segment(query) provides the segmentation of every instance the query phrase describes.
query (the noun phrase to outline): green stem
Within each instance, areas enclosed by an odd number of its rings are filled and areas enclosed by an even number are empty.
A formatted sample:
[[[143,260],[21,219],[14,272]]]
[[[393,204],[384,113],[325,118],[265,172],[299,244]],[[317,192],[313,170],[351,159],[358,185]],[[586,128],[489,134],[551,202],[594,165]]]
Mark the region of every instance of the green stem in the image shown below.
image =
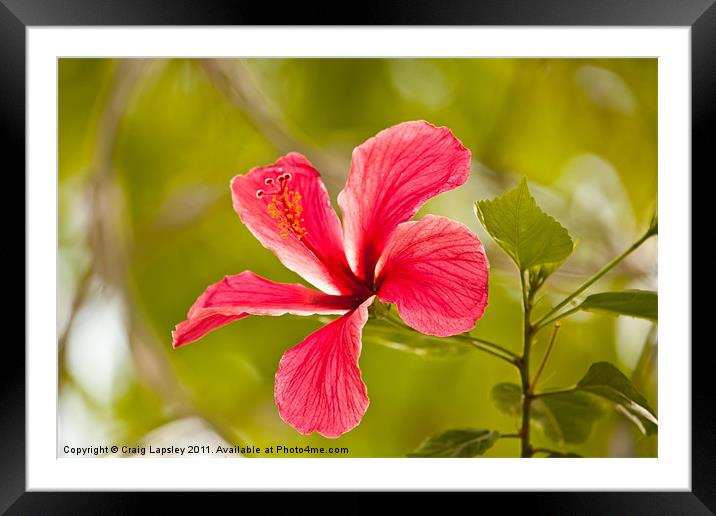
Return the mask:
[[[494,351],[488,347],[482,346],[476,342],[467,341],[467,343],[473,346],[474,348],[489,354],[495,357],[503,360],[510,364],[517,366],[518,364],[516,359],[506,356]]]
[[[450,337],[446,337],[447,339],[462,340],[467,342],[473,345],[480,344],[487,346],[508,356],[515,360],[519,358],[518,355],[503,347],[481,338],[475,337],[471,335],[467,334],[460,334]]]
[[[529,363],[534,330],[530,322],[532,305],[532,294],[528,293],[525,282],[525,273],[521,270],[520,275],[523,303],[523,353],[519,364],[522,392],[523,396],[521,428],[520,433],[521,451],[520,456],[524,458],[531,457],[532,451],[530,441],[530,416],[532,396],[530,387],[529,372]]]
[[[556,315],[543,322],[535,324],[536,330],[539,330],[553,323],[555,323],[561,319],[566,317],[580,310],[579,306],[576,307]]]
[[[560,327],[560,323],[555,323],[548,347],[542,360],[537,372],[534,377],[531,384],[530,389],[530,394],[533,394],[536,387],[539,379],[545,367],[554,345]]]
[[[449,337],[442,337],[446,340],[457,340],[465,343],[477,349],[509,363],[514,366],[518,366],[519,358],[516,354],[492,342],[465,334],[460,334]],[[381,315],[380,318],[400,329],[404,331],[414,332],[417,331],[409,327],[389,313]]]
[[[548,324],[548,320],[581,293],[592,285],[644,243],[649,238],[656,233],[650,229],[639,239],[620,255],[615,258],[607,264],[584,283],[549,312],[542,317],[535,325],[536,328],[541,328]]]

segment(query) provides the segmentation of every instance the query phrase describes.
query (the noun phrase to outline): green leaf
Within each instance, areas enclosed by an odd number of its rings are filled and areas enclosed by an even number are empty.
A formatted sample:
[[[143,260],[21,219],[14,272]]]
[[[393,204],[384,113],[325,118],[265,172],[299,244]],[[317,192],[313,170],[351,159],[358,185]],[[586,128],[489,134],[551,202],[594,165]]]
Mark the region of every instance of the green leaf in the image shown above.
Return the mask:
[[[402,330],[386,321],[378,319],[373,319],[364,327],[363,336],[363,341],[368,343],[381,345],[392,349],[428,358],[448,358],[462,355],[471,351],[471,347],[465,343],[450,339],[442,339],[408,330]]]
[[[576,388],[584,392],[588,392],[601,397],[617,404],[618,410],[631,420],[644,434],[651,434],[656,432],[658,423],[656,416],[646,399],[636,388],[629,379],[614,366],[607,362],[598,362],[593,364],[585,375],[579,382]]]
[[[598,401],[588,394],[575,391],[568,391],[544,396],[537,399],[532,403],[532,421],[542,428],[546,437],[553,441],[561,443],[581,443],[587,440],[591,432],[593,424],[602,414],[602,409]]]
[[[491,391],[491,398],[496,407],[502,412],[508,415],[515,416],[521,413],[522,395],[522,390],[519,385],[512,383],[501,383],[494,385]]]
[[[530,193],[524,177],[518,186],[493,200],[478,201],[475,205],[477,216],[495,241],[514,261],[521,271],[540,265],[562,263],[573,251],[573,242],[566,229],[553,218],[541,210]]]
[[[564,261],[569,257],[567,255],[565,258],[557,262],[551,262],[531,267],[528,269],[530,285],[530,290],[534,292],[539,289],[550,276],[563,265]],[[575,241],[572,246],[572,250],[570,253],[577,247],[577,242]]]
[[[498,432],[485,429],[473,428],[458,428],[434,435],[425,440],[415,451],[407,454],[408,457],[458,457],[462,458],[473,457],[484,454],[495,442],[501,436]]]
[[[562,452],[552,451],[545,457],[548,458],[584,458],[580,455],[575,453],[569,452]]]
[[[621,292],[607,292],[590,295],[583,301],[579,308],[583,310],[614,313],[657,321],[658,317],[658,295],[655,291],[633,290],[628,290]]]
[[[606,361],[593,364],[574,389],[540,396],[532,403],[532,420],[541,427],[548,438],[556,442],[579,443],[584,442],[589,436],[593,424],[600,416],[602,411],[597,399],[600,398],[616,404],[618,410],[631,420],[645,434],[656,433],[658,424],[655,414],[644,397],[634,386],[631,381],[614,366]]]

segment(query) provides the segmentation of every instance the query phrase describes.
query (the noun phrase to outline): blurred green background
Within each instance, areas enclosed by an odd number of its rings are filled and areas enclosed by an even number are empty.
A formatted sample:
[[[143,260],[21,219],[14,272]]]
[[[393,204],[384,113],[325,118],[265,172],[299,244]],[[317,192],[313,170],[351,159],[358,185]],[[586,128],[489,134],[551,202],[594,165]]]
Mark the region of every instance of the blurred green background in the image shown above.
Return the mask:
[[[490,389],[497,382],[519,382],[515,369],[477,350],[423,357],[373,338],[368,322],[360,364],[371,402],[361,425],[337,440],[300,435],[280,420],[273,398],[274,376],[281,354],[323,324],[317,317],[252,317],[213,332],[195,344],[172,351],[170,333],[205,287],[225,276],[249,269],[274,281],[302,282],[256,241],[232,210],[229,182],[234,175],[273,161],[290,150],[304,153],[321,172],[334,202],[347,177],[351,150],[378,131],[401,121],[420,119],[447,126],[473,152],[472,175],[466,186],[430,201],[420,213],[439,213],[467,223],[484,241],[491,264],[490,303],[473,333],[519,351],[521,335],[520,293],[516,270],[480,227],[471,209],[473,201],[498,195],[526,175],[538,203],[567,227],[579,246],[561,271],[549,280],[541,309],[575,287],[644,232],[657,201],[657,61],[653,59],[332,59],[166,60],[60,59],[59,64],[59,189],[58,298],[60,445],[123,444],[219,444],[347,446],[351,457],[399,457],[414,449],[427,435],[454,427],[474,426],[514,432],[519,422],[496,411],[489,398]],[[543,389],[573,385],[596,360],[609,360],[629,375],[656,408],[656,333],[649,321],[582,313],[566,321],[541,383]],[[657,437],[643,437],[619,413],[611,412],[595,426],[588,442],[568,448],[585,456],[657,456]],[[657,288],[656,241],[651,240],[592,289]],[[517,439],[499,441],[486,457],[517,457]],[[542,356],[549,332],[541,332],[534,356]],[[556,447],[536,431],[534,444]]]

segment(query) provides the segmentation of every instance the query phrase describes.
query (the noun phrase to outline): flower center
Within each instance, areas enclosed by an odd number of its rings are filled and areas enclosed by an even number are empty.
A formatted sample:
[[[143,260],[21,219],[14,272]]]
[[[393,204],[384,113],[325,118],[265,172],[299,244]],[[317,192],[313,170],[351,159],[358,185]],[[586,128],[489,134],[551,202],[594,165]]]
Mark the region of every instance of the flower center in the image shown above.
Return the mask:
[[[293,234],[297,241],[322,263],[341,287],[341,291],[351,291],[343,296],[346,300],[350,300],[350,306],[356,307],[373,293],[370,288],[355,276],[351,270],[345,258],[340,259],[331,255],[325,257],[323,249],[315,247],[313,241],[320,235],[316,234],[311,235],[305,226],[305,220],[302,215],[304,208],[302,204],[302,196],[292,179],[292,175],[284,172],[283,167],[273,167],[265,171],[269,173],[264,179],[265,189],[256,189],[256,198],[265,201],[268,214],[276,222],[281,238],[286,239]]]
[[[260,189],[256,191],[257,198],[267,200],[266,206],[269,214],[276,222],[282,238],[286,239],[291,233],[300,241],[308,232],[303,224],[305,220],[302,216],[303,208],[301,201],[302,197],[299,190],[290,188],[292,176],[288,173],[281,173],[282,169],[278,168],[280,175],[274,179],[270,177],[265,178],[264,182],[267,187],[274,188],[270,191]]]

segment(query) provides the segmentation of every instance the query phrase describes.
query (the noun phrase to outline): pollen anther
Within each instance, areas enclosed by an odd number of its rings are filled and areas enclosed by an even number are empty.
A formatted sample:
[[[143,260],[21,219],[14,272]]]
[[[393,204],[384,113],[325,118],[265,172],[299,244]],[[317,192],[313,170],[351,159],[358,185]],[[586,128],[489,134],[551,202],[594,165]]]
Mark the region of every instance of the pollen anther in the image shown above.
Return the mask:
[[[289,189],[289,183],[291,179],[291,174],[285,173],[276,178],[279,184],[277,190],[272,192],[265,192],[262,190],[257,190],[256,195],[260,199],[266,196],[270,196],[270,200],[266,205],[268,213],[277,223],[280,234],[284,239],[292,235],[301,240],[307,233],[307,229],[303,224],[305,221],[302,215],[303,209],[301,201],[302,197],[298,191]],[[267,186],[274,184],[274,178],[265,178],[264,182]]]

